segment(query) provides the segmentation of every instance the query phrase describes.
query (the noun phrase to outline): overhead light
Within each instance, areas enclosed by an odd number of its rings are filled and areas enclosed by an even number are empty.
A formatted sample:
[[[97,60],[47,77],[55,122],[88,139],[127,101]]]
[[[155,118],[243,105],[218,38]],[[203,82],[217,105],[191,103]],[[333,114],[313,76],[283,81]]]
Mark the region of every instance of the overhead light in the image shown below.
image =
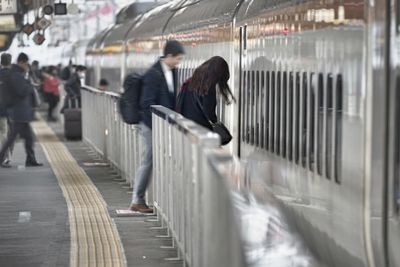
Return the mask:
[[[51,15],[54,11],[54,9],[52,5],[47,5],[43,7],[43,13],[46,15]]]
[[[61,1],[58,3],[54,4],[54,14],[57,15],[66,15],[67,13],[67,7],[65,3],[61,3]]]
[[[18,31],[21,29],[17,28],[17,26],[16,21],[14,15],[1,15],[0,18],[0,32],[9,32]]]
[[[11,37],[7,34],[0,34],[0,48],[2,48],[6,45],[10,38]]]
[[[68,5],[68,13],[74,15],[79,14],[80,11],[78,5],[77,5],[73,3],[72,3]]]

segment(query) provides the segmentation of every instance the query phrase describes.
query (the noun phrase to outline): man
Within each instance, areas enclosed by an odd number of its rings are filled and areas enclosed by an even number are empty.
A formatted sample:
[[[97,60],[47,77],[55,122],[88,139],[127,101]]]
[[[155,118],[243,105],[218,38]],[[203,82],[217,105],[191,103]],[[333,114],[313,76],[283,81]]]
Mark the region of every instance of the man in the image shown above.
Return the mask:
[[[25,165],[28,167],[42,166],[42,164],[37,162],[33,148],[34,144],[34,135],[30,125],[30,123],[33,119],[34,115],[33,108],[33,87],[29,80],[25,78],[29,70],[29,57],[24,53],[20,53],[17,59],[17,65],[13,65],[11,68],[10,74],[7,78],[3,80],[5,82],[5,86],[9,91],[10,96],[14,99],[11,107],[7,109],[11,123],[11,131],[6,141],[2,146],[0,152],[0,162],[4,162],[6,153],[13,144],[18,136],[22,137],[25,141],[26,159]],[[2,164],[1,167],[7,167]]]
[[[140,133],[144,141],[144,154],[141,165],[136,174],[136,179],[133,192],[132,200],[129,210],[145,213],[152,213],[153,209],[149,208],[146,204],[145,197],[145,193],[148,186],[152,171],[152,122],[151,105],[161,105],[174,110],[177,87],[177,79],[176,66],[182,61],[184,54],[184,47],[177,41],[173,40],[167,42],[164,48],[163,57],[158,60],[144,75],[140,105],[141,112]]]
[[[105,92],[103,91],[108,91],[108,88],[109,84],[107,80],[103,78],[101,80],[100,78],[99,85],[99,90]]]
[[[0,76],[0,144],[4,143],[7,139],[7,138],[10,133],[10,125],[8,116],[7,111],[7,107],[10,101],[9,96],[7,93],[7,89],[2,81],[3,81],[5,77],[9,76],[10,72],[12,58],[10,54],[4,52],[1,56],[0,65],[1,63]],[[5,157],[3,162],[0,162],[1,165],[5,167],[11,167],[9,158],[12,152],[13,147],[11,145],[10,150],[6,151]]]
[[[78,108],[80,106],[81,88],[81,80],[84,76],[86,71],[86,67],[80,65],[76,67],[76,70],[71,76],[65,85],[65,89],[67,94],[65,98],[63,107],[61,111],[61,113],[63,113],[65,108],[69,107],[70,103],[68,102],[71,100],[77,100],[78,104]],[[75,103],[71,103],[74,107]]]

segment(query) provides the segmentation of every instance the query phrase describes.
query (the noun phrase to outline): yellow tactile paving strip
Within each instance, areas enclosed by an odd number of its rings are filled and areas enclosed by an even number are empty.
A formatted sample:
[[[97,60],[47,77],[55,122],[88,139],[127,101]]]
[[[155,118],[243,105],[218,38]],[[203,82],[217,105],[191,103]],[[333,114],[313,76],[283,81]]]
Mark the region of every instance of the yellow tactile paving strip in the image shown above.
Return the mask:
[[[50,127],[43,121],[39,121],[32,124],[35,133],[57,178],[67,203],[69,218],[71,237],[70,266],[75,267],[91,266],[96,267],[111,267],[126,266],[125,258],[117,229],[114,223],[110,217],[105,203],[100,193],[87,175],[72,156],[66,147],[57,137]]]

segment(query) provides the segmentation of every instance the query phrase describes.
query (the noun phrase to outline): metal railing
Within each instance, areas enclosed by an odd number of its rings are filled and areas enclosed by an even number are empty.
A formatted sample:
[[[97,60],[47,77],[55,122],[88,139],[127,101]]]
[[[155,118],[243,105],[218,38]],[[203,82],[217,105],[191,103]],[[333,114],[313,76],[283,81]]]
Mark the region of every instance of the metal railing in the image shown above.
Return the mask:
[[[229,188],[224,177],[216,170],[215,150],[219,151],[219,136],[198,125],[178,114],[164,107],[153,106],[153,184],[148,193],[149,203],[154,203],[158,219],[162,227],[167,229],[178,252],[178,259],[183,261],[184,266],[199,267],[242,267],[246,266],[237,223],[232,206],[232,201]],[[133,184],[134,176],[139,166],[141,154],[141,140],[138,133],[138,127],[124,124],[119,115],[117,106],[119,95],[85,87],[82,94],[83,140],[91,146],[118,171],[128,181]]]
[[[119,94],[109,92],[105,92],[89,87],[84,87],[82,91],[82,122],[83,140],[96,150],[101,156],[111,164],[114,169],[118,171],[121,176],[128,183],[133,186],[135,172],[139,166],[141,160],[142,148],[139,136],[139,128],[135,125],[128,125],[123,122],[119,114],[118,105]]]
[[[157,210],[157,214],[163,225],[167,227],[174,240],[179,253],[179,258],[183,260],[187,266],[200,267],[206,266],[211,267],[241,267],[245,266],[243,253],[239,235],[239,229],[233,214],[232,202],[229,190],[225,180],[217,171],[214,166],[214,162],[209,155],[212,149],[216,149],[220,144],[219,136],[166,108],[161,106],[153,106],[153,128],[154,204]]]

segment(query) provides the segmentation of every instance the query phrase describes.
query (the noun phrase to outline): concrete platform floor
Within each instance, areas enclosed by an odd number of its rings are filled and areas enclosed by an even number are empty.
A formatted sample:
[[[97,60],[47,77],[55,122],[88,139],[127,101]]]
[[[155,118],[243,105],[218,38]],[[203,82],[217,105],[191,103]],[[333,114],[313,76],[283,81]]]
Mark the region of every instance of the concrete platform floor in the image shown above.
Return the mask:
[[[56,178],[49,165],[39,144],[35,145],[38,160],[44,163],[43,167],[30,169],[22,167],[25,159],[22,143],[17,143],[12,159],[13,169],[0,169],[0,266],[5,267],[30,266],[69,266],[70,235],[69,231],[67,207]],[[130,191],[107,166],[88,166],[84,163],[99,162],[94,154],[89,155],[90,148],[81,142],[68,142],[62,139],[73,156],[88,175],[101,193],[106,203],[111,216],[116,223],[122,242],[128,266],[137,267],[163,266],[168,267],[183,266],[181,261],[168,261],[164,258],[174,258],[178,252],[174,249],[163,249],[162,246],[170,246],[173,241],[169,238],[159,238],[155,236],[166,234],[166,230],[151,229],[159,224],[148,220],[154,216],[132,217],[116,217],[115,209],[122,209],[127,207],[130,201],[131,195]],[[62,124],[53,122],[52,127],[62,138]]]

